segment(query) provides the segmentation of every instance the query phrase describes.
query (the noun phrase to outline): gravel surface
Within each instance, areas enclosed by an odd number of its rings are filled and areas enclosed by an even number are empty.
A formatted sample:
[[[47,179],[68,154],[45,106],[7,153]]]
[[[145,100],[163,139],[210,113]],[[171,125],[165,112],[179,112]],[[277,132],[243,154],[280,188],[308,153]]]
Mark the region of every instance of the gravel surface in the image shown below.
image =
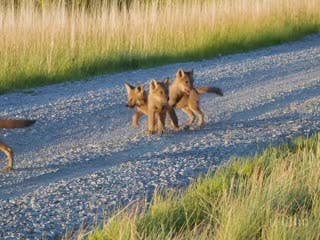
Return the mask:
[[[16,158],[16,170],[11,173],[0,173],[0,239],[58,239],[65,231],[78,228],[80,224],[91,223],[113,209],[125,204],[134,199],[143,198],[157,187],[164,186],[172,187],[185,186],[196,176],[222,164],[233,156],[253,155],[261,151],[271,144],[277,144],[298,135],[309,135],[320,130],[320,34],[305,37],[302,41],[282,45],[248,53],[233,55],[197,62],[181,63],[154,68],[96,77],[88,81],[61,84],[0,96],[1,117],[26,117],[39,120],[34,126],[26,129],[1,130],[1,135],[9,145],[14,147]],[[195,70],[195,85],[213,85],[223,88],[225,97],[203,95],[201,101],[202,108],[206,114],[206,125],[200,129],[196,128],[176,133],[169,131],[164,136],[150,136],[146,134],[146,120],[144,116],[140,129],[131,129],[131,117],[134,111],[126,108],[126,91],[123,84],[127,81],[133,84],[146,83],[153,78],[173,77],[179,67]],[[184,113],[177,111],[181,124],[188,121]],[[1,154],[0,169],[5,166],[4,155]]]

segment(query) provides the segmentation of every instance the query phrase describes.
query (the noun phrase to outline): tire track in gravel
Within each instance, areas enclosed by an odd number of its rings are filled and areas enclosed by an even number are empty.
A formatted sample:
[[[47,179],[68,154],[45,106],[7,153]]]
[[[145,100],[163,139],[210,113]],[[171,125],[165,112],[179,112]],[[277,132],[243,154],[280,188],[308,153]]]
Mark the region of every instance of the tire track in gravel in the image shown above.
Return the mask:
[[[44,236],[50,239],[56,239],[67,229],[77,228],[82,223],[89,223],[118,206],[127,203],[131,200],[150,195],[155,188],[160,186],[173,187],[186,186],[194,177],[228,161],[230,157],[252,155],[264,149],[271,144],[277,144],[299,135],[309,135],[320,130],[320,34],[307,37],[300,41],[247,53],[227,56],[210,60],[169,65],[150,69],[100,76],[88,81],[61,84],[0,96],[1,116],[38,118],[35,126],[27,129],[3,130],[6,142],[14,147],[16,155],[16,171],[8,174],[0,173],[0,239],[40,239]],[[125,108],[126,95],[123,84],[126,80],[133,84],[146,83],[152,78],[173,77],[178,67],[195,68],[195,85],[213,85],[221,87],[226,92],[223,98],[203,95],[201,100],[202,106],[206,114],[206,125],[200,129],[195,128],[177,133],[169,132],[162,136],[148,136],[145,131],[146,119],[144,118],[139,129],[131,129],[130,124],[132,111]],[[183,124],[187,119],[183,113],[177,112]],[[0,168],[6,163],[1,161]]]

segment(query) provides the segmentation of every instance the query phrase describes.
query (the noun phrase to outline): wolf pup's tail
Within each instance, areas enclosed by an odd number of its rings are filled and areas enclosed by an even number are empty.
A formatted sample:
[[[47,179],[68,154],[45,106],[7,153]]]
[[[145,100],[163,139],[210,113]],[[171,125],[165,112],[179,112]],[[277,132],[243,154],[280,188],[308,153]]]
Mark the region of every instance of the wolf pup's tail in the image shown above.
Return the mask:
[[[223,93],[221,89],[217,87],[212,87],[204,86],[200,86],[202,87],[197,87],[196,89],[199,94],[208,93],[212,93],[216,94],[220,96],[223,96]]]
[[[0,119],[0,128],[20,128],[27,127],[33,125],[36,121],[37,120],[20,119]]]

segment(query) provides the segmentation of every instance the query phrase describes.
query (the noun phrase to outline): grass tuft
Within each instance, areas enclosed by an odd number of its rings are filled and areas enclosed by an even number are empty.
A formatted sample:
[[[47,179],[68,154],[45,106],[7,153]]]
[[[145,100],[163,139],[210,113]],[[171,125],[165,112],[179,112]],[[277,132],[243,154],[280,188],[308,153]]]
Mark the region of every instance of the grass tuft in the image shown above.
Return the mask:
[[[88,239],[199,239],[320,239],[320,233],[320,189],[319,185],[320,173],[320,147],[319,134],[309,139],[298,138],[291,143],[276,147],[271,147],[259,156],[248,159],[237,159],[220,168],[216,172],[196,181],[182,193],[172,192],[156,192],[153,201],[144,210],[131,214],[125,212],[109,221],[103,228],[93,233]],[[108,238],[104,237],[107,232]]]

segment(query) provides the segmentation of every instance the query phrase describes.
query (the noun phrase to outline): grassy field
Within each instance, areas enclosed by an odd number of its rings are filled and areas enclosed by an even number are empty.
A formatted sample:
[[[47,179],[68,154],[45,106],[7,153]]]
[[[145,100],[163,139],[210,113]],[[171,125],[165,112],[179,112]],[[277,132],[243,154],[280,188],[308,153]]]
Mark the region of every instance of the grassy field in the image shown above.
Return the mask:
[[[152,1],[148,4],[140,4],[136,1],[131,4],[130,10],[120,10],[117,4],[107,6],[101,5],[91,7],[90,11],[81,7],[64,7],[63,0],[59,0],[56,5],[45,5],[40,9],[26,1],[18,8],[0,5],[0,92],[8,91],[70,80],[82,79],[92,75],[153,66],[180,61],[195,60],[225,54],[239,52],[292,40],[297,39],[307,34],[320,31],[320,3],[316,0],[234,0],[156,1]]]
[[[177,240],[194,239],[222,239],[229,240],[236,239],[240,240],[257,239],[320,239],[320,152],[320,135],[316,135],[310,139],[297,139],[292,143],[275,148],[271,147],[260,155],[251,159],[236,159],[225,166],[219,168],[216,173],[200,179],[182,193],[168,192],[156,193],[152,202],[149,207],[142,211],[124,211],[109,220],[103,229],[97,230],[89,236],[89,240],[108,239],[173,239]]]

